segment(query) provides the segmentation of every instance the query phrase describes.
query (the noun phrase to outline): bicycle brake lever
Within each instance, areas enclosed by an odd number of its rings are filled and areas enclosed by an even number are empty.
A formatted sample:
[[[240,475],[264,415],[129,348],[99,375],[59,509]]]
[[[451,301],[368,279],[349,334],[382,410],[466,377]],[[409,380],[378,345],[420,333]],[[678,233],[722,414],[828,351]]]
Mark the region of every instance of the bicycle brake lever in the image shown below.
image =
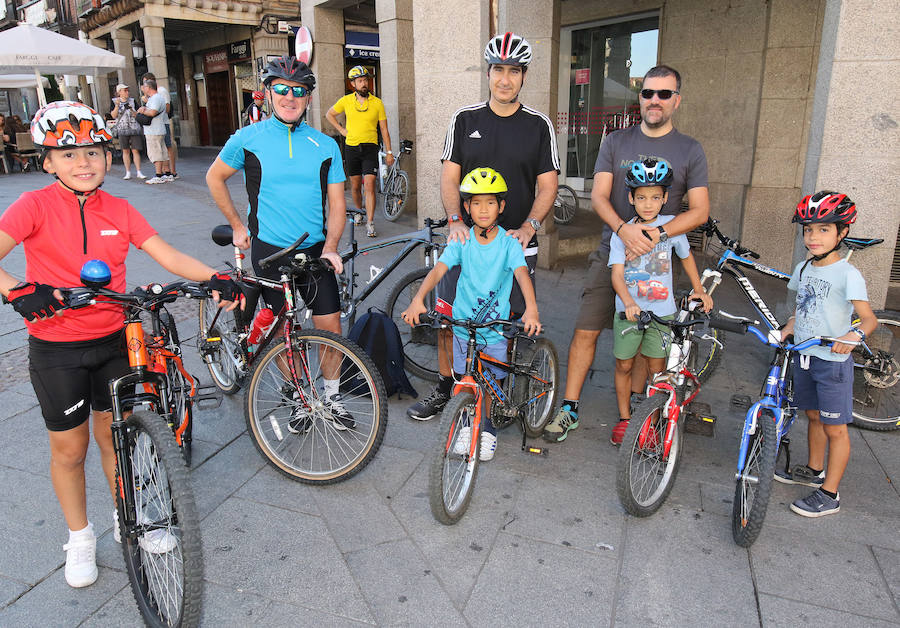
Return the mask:
[[[696,338],[703,340],[710,340],[714,342],[720,349],[724,349],[724,345],[715,337],[707,333],[703,333],[702,335],[694,334]]]

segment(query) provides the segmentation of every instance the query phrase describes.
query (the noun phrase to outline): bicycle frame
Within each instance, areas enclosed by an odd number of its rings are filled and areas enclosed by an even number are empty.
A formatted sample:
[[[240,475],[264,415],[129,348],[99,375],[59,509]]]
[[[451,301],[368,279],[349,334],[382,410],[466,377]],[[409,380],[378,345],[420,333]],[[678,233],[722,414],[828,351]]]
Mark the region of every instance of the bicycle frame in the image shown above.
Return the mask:
[[[790,280],[790,275],[760,263],[739,255],[727,248],[716,263],[716,270],[705,269],[701,277],[701,282],[708,294],[712,293],[721,281],[723,272],[729,275],[733,278],[769,329],[779,329],[781,325],[764,300],[757,291],[748,277],[741,271],[741,267],[753,269],[763,274],[786,282]]]
[[[348,210],[349,238],[350,248],[340,254],[345,269],[339,277],[339,288],[343,309],[347,312],[346,316],[351,326],[355,321],[356,306],[370,295],[414,250],[421,246],[425,246],[425,258],[424,263],[426,268],[433,268],[437,262],[442,245],[434,240],[437,235],[433,230],[446,224],[445,220],[434,221],[426,218],[424,228],[379,241],[360,248],[355,237],[355,222],[353,217],[357,214],[356,210]],[[383,269],[378,270],[372,265],[369,270],[373,275],[360,294],[356,295],[356,280],[355,261],[357,257],[384,248],[401,244],[406,244]]]

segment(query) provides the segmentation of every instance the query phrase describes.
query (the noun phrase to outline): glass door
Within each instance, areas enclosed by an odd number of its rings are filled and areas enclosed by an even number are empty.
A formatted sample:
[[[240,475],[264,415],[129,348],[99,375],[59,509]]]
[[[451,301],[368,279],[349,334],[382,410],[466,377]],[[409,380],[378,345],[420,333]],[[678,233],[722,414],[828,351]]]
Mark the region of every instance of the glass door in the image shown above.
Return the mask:
[[[574,26],[571,33],[571,61],[568,86],[569,96],[567,123],[568,130],[566,164],[566,177],[581,177],[591,179],[600,144],[608,133],[640,123],[638,97],[644,73],[657,64],[659,25],[659,16],[654,16],[584,27]]]

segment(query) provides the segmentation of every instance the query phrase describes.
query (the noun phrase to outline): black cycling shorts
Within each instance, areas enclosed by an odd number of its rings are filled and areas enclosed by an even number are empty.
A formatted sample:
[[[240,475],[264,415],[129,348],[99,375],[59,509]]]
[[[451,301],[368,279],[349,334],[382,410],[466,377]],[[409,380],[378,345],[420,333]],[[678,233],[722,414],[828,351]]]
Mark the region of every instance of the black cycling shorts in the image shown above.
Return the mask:
[[[378,154],[379,148],[377,144],[369,143],[363,143],[356,146],[345,146],[346,175],[350,176],[371,175],[376,175],[378,167]]]
[[[315,315],[326,315],[340,311],[340,302],[337,282],[334,272],[321,270],[298,279],[295,284],[298,295]],[[256,276],[279,281],[281,274],[278,268],[286,263],[287,259],[277,261],[264,269],[259,268],[259,261],[283,249],[285,247],[275,246],[254,238],[251,248],[251,257],[252,265]],[[281,289],[263,288],[262,295],[267,304],[277,315],[285,305],[284,294]],[[321,242],[305,249],[298,249],[294,254],[305,253],[314,259],[320,257],[325,242]]]
[[[87,420],[91,409],[98,411],[109,411],[113,408],[108,385],[110,380],[129,373],[129,364],[125,348],[123,330],[102,338],[73,342],[54,342],[28,336],[30,378],[41,408],[47,429],[51,431],[65,431],[79,426]]]

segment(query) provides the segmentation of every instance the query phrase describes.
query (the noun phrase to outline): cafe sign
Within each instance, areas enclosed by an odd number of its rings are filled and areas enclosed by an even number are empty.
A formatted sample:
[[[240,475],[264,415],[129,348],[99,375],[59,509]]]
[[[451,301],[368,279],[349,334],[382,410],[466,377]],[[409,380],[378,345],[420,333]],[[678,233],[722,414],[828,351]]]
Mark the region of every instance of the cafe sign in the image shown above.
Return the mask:
[[[205,53],[203,58],[204,66],[204,73],[209,74],[226,71],[228,70],[228,52],[224,49],[214,51]]]
[[[251,43],[250,39],[246,39],[239,41],[230,43],[228,47],[228,52],[227,56],[228,62],[236,62],[245,60],[251,58]]]

